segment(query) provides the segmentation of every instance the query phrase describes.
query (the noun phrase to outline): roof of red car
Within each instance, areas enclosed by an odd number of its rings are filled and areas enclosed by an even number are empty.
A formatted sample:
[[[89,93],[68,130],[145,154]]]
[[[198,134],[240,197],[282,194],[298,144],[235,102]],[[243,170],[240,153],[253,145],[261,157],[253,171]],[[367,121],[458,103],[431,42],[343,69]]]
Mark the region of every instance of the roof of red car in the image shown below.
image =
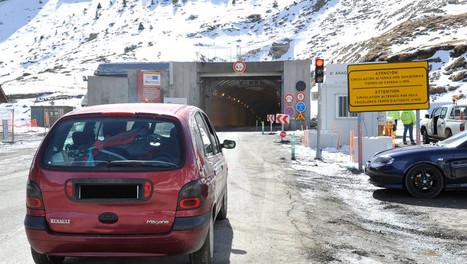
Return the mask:
[[[90,114],[97,113],[147,113],[154,114],[175,116],[180,114],[183,109],[189,109],[196,108],[193,106],[174,104],[150,103],[126,103],[122,104],[106,104],[86,107],[78,109],[67,114],[68,115]]]

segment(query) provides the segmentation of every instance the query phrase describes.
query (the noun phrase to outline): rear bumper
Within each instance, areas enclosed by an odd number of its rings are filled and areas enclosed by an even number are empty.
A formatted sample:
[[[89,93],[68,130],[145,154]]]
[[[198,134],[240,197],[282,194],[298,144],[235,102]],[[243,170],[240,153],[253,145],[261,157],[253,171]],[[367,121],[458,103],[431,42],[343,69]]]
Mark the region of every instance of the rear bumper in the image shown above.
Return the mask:
[[[26,215],[25,222],[25,228],[27,237],[32,248],[41,253],[56,256],[95,256],[99,257],[106,256],[162,256],[184,254],[191,253],[201,248],[209,229],[209,224],[211,212],[200,216],[192,217],[176,218],[171,232],[164,234],[132,235],[94,235],[53,233],[49,231],[44,217],[39,217]]]

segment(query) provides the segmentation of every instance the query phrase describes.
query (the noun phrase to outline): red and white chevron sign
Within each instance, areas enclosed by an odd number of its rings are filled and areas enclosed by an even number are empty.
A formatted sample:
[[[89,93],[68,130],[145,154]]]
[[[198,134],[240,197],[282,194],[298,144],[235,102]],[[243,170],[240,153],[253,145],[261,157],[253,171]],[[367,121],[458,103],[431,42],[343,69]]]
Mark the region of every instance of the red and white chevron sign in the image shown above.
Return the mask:
[[[275,115],[273,114],[268,114],[267,117],[267,121],[270,122],[274,122],[275,118]]]
[[[290,120],[290,116],[286,114],[276,114],[276,123],[283,124],[289,124]]]

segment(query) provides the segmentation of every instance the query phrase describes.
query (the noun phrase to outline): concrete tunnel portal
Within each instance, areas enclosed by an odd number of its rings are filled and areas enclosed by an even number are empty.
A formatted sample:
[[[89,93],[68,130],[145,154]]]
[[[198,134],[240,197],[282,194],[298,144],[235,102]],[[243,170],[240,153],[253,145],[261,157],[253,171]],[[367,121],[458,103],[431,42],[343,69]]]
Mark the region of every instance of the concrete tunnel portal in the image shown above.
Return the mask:
[[[254,127],[264,121],[267,126],[267,114],[283,114],[292,112],[288,129],[295,129],[301,124],[306,124],[310,117],[310,108],[311,60],[293,60],[290,61],[244,62],[245,68],[241,73],[235,70],[233,62],[155,62],[133,63],[104,63],[99,65],[93,76],[88,76],[87,105],[93,105],[115,103],[131,103],[142,102],[140,96],[146,90],[154,90],[160,103],[177,103],[197,106],[206,112],[215,126],[222,129]],[[296,97],[300,91],[303,95],[299,106],[298,98],[290,102],[285,100],[285,95]],[[145,84],[145,75],[151,78],[157,77],[158,85]],[[302,119],[298,120],[298,111],[301,111]]]
[[[249,127],[256,126],[257,122],[266,121],[267,114],[281,113],[281,76],[251,76],[247,77],[207,77],[201,78],[201,95],[202,93],[201,103],[202,107],[208,115],[215,126],[221,128],[244,127]]]

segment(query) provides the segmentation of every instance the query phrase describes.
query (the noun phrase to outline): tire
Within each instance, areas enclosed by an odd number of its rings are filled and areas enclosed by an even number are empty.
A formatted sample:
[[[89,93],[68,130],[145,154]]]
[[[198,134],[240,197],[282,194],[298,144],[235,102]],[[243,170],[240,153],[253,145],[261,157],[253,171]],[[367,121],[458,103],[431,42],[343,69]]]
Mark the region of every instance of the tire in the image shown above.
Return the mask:
[[[226,188],[222,201],[222,206],[217,216],[217,220],[223,220],[227,218],[227,210],[228,206],[227,203],[228,201],[227,188]]]
[[[419,164],[410,169],[407,174],[405,178],[405,186],[408,192],[413,196],[419,198],[423,198],[427,199],[436,197],[442,190],[444,186],[444,179],[439,169],[432,165],[428,164]]]
[[[214,226],[212,218],[209,226],[209,230],[205,240],[201,248],[197,251],[191,254],[190,255],[190,263],[193,264],[211,264],[212,262],[213,255],[214,251]]]
[[[452,136],[453,135],[451,130],[449,129],[447,129],[445,134],[446,136],[446,138],[448,138]]]
[[[39,253],[36,251],[31,247],[31,251],[32,257],[35,263],[38,264],[62,264],[64,260],[64,257],[51,256]]]
[[[424,127],[424,129],[422,129],[422,133],[423,143],[425,144],[429,144],[430,142],[427,131]]]

